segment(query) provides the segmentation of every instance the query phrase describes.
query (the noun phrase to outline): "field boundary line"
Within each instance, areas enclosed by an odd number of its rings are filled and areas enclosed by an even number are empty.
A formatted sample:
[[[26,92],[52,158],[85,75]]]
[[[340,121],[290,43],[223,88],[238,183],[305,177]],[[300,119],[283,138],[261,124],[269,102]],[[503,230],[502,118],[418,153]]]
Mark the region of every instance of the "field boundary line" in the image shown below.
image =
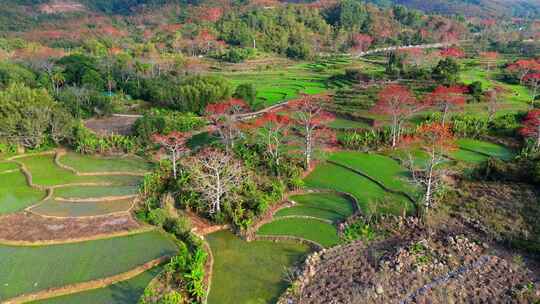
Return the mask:
[[[67,170],[78,176],[143,176],[150,172],[146,171],[136,172],[130,171],[109,171],[87,172],[81,172],[70,166],[64,164],[59,160],[62,156],[66,155],[66,150],[60,149],[55,151],[54,164],[63,169]]]
[[[13,161],[20,158],[24,158],[34,156],[50,155],[56,153],[55,149],[50,151],[39,152],[33,153],[26,153],[9,157],[9,158],[4,159],[8,161]]]
[[[270,241],[274,242],[287,241],[291,241],[298,242],[312,246],[313,251],[319,251],[324,249],[325,247],[318,243],[314,241],[307,239],[295,236],[287,235],[256,235],[252,241]]]
[[[326,160],[326,162],[343,168],[358,174],[368,179],[376,184],[384,190],[384,191],[392,193],[401,195],[408,199],[411,203],[416,204],[416,202],[412,196],[405,192],[400,190],[396,190],[389,188],[381,182],[365,173],[359,170],[344,164],[334,161],[330,160]]]
[[[132,230],[109,233],[96,234],[91,236],[78,238],[73,238],[61,240],[34,241],[14,241],[10,240],[0,239],[0,244],[10,246],[24,247],[41,246],[57,245],[77,243],[85,242],[90,241],[103,240],[145,233],[156,230],[156,228],[152,227],[143,227],[139,228],[133,229]]]
[[[33,293],[25,294],[9,299],[4,302],[6,304],[16,304],[39,300],[48,299],[61,296],[107,287],[116,283],[128,280],[154,267],[164,263],[170,259],[170,256],[162,256],[162,257],[149,261],[142,265],[132,269],[126,272],[105,278],[99,279],[57,287],[51,288]]]
[[[130,194],[132,195],[113,196],[95,197],[85,198],[81,198],[73,197],[75,198],[68,197],[70,198],[59,197],[55,197],[55,200],[62,202],[80,203],[84,203],[89,202],[87,203],[96,202],[111,202],[120,200],[133,199],[137,197],[139,195],[135,194]]]
[[[459,147],[459,149],[474,153],[476,153],[485,156],[489,158],[496,158],[501,160],[505,160],[503,159],[505,158],[497,156],[493,155],[483,152],[468,148],[463,147]]]
[[[312,216],[304,215],[286,215],[288,216],[274,217],[273,216],[273,220],[267,223],[267,224],[282,220],[295,219],[299,219],[314,220],[326,223],[332,225],[334,224],[334,222],[330,220],[320,218]]]

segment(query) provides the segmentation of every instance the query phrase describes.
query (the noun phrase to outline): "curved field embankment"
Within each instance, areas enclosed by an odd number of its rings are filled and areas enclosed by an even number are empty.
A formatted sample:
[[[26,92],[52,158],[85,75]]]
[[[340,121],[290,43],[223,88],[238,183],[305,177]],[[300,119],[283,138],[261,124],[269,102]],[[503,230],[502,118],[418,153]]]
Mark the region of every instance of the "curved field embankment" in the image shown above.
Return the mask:
[[[177,248],[174,241],[160,231],[153,230],[136,234],[90,241],[44,246],[12,246],[0,245],[0,293],[0,299],[35,299],[34,294],[45,294],[39,298],[61,294],[68,290],[78,290],[101,287],[130,277],[152,267],[156,260],[176,254]],[[89,286],[86,282],[92,282]]]

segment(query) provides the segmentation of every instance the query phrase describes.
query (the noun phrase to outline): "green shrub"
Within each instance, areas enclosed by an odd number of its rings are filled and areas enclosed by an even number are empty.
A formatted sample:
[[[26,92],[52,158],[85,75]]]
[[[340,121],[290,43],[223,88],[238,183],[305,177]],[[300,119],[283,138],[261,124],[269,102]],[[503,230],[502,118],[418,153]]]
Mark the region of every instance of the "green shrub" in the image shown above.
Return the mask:
[[[164,225],[167,219],[168,215],[166,211],[164,209],[160,208],[155,208],[157,209],[150,210],[148,214],[148,221],[153,225],[158,226],[160,227]]]
[[[136,121],[133,127],[134,132],[143,142],[148,143],[150,142],[153,133],[167,134],[173,131],[187,132],[198,129],[206,125],[206,120],[192,113],[185,113],[162,109],[153,109],[146,113]]]
[[[240,84],[236,89],[234,95],[235,97],[243,100],[253,107],[256,101],[256,97],[257,93],[256,88],[253,84],[249,83],[244,83],[246,84]]]
[[[488,129],[489,123],[487,118],[483,117],[479,117],[475,115],[470,115],[466,114],[464,115],[457,115],[452,117],[452,128],[455,135],[459,137],[478,138],[488,133]]]

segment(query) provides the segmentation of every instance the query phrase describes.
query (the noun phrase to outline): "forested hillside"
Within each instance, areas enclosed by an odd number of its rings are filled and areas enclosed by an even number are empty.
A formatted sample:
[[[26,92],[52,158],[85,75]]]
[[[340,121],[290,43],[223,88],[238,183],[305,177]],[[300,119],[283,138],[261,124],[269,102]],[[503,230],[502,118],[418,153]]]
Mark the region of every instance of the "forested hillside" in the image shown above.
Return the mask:
[[[540,14],[540,2],[533,0],[432,0],[428,1],[418,0],[374,0],[370,2],[382,5],[393,5],[397,4],[406,6],[410,8],[418,9],[427,12],[432,12],[444,14],[461,14],[470,17],[474,16],[481,17],[506,16],[534,18]]]

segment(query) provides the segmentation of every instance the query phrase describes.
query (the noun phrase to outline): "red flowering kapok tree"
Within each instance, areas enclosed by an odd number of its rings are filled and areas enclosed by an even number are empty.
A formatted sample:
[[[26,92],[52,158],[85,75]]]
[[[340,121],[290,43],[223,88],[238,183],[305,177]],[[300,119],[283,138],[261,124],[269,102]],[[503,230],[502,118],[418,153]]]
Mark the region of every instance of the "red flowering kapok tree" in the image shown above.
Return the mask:
[[[281,156],[282,148],[288,134],[291,122],[291,120],[288,116],[282,115],[272,112],[268,112],[255,120],[254,125],[258,130],[258,135],[262,144],[266,147],[266,152],[273,161],[275,162],[276,166],[279,166]]]
[[[465,87],[461,86],[451,86],[447,87],[443,86],[438,86],[433,92],[428,95],[428,103],[438,108],[442,113],[442,124],[445,126],[448,113],[454,110],[462,107],[466,102],[465,93],[469,90]]]
[[[186,143],[189,138],[189,134],[176,131],[172,131],[171,133],[165,135],[157,134],[152,135],[152,141],[161,146],[168,151],[171,160],[173,165],[173,175],[176,180],[177,174],[177,168],[176,163],[180,156],[186,152],[190,150],[186,145]]]
[[[240,130],[236,116],[236,115],[245,111],[248,107],[246,103],[239,99],[232,98],[230,99],[219,103],[209,104],[206,108],[206,114],[208,119],[215,127],[223,143],[228,151],[233,148],[235,139],[239,136]]]
[[[525,77],[530,73],[540,72],[540,63],[533,59],[529,59],[531,60],[518,60],[514,63],[508,65],[506,69],[507,72],[515,75],[517,79],[519,79],[521,85],[522,83],[523,85]]]
[[[531,107],[533,107],[537,96],[538,91],[540,87],[540,72],[538,73],[533,73],[529,74],[524,77],[524,82],[526,86],[530,88],[531,94]]]
[[[442,57],[462,58],[465,57],[465,54],[463,50],[456,48],[447,48],[440,51],[441,58]]]
[[[433,123],[420,126],[417,130],[415,137],[420,143],[429,156],[426,162],[419,167],[414,165],[412,158],[408,165],[411,171],[413,181],[423,189],[423,196],[421,200],[425,214],[434,204],[434,195],[441,186],[444,173],[444,169],[440,164],[444,162],[446,154],[455,148],[455,140],[449,126],[439,123]]]
[[[395,84],[386,86],[379,94],[377,102],[373,108],[373,112],[380,114],[391,116],[391,125],[392,147],[394,147],[398,144],[401,134],[403,124],[406,120],[408,118],[423,108],[423,104],[418,102],[418,101],[406,87],[399,85],[393,85]]]
[[[523,136],[526,138],[530,138],[534,140],[536,148],[540,148],[540,109],[535,109],[529,111],[523,121],[523,125],[519,132]]]
[[[365,34],[359,33],[358,34],[354,34],[352,37],[352,49],[356,52],[360,53],[368,50],[368,49],[371,45],[372,44],[374,39],[370,36]]]
[[[486,67],[487,72],[490,72],[492,67],[497,64],[497,60],[499,57],[499,53],[495,52],[482,52],[478,55],[480,55],[480,60],[482,64]]]
[[[306,169],[310,168],[311,162],[316,145],[324,139],[331,135],[330,131],[324,126],[335,118],[331,113],[325,111],[325,105],[330,99],[326,97],[305,95],[300,98],[289,102],[288,108],[293,114],[295,124],[298,128],[303,138],[303,147],[304,160]]]

